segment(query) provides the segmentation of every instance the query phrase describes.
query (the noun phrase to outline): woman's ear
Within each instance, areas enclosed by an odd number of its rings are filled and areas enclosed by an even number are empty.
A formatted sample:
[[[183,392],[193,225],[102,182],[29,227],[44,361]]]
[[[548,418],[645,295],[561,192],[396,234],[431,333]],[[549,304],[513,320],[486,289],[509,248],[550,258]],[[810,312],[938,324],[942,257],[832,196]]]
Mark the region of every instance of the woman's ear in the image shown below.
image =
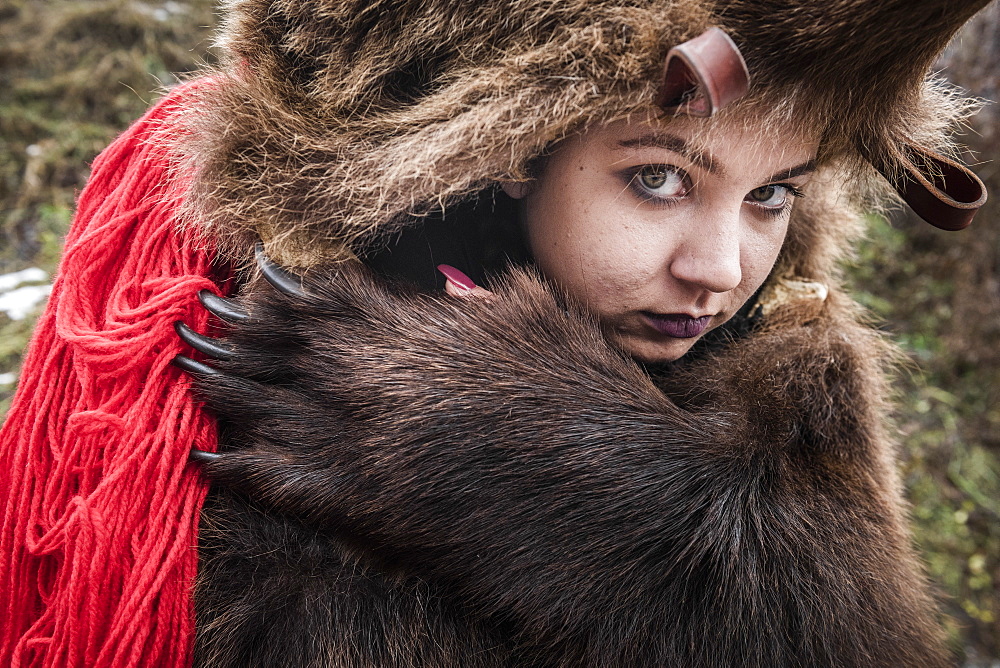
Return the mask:
[[[530,193],[533,185],[533,181],[500,181],[500,184],[505,193],[513,199],[522,199]]]

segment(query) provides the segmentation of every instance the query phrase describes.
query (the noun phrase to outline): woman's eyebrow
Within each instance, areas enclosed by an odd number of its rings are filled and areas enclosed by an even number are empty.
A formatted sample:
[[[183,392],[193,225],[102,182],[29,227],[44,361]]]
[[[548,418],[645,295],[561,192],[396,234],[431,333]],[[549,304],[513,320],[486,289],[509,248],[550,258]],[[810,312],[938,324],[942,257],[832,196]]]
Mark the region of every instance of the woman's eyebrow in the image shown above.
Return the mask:
[[[816,161],[812,159],[786,170],[776,173],[761,182],[770,183],[791,179],[806,173],[810,173],[816,170]]]
[[[651,132],[638,137],[619,141],[616,149],[627,148],[637,148],[654,147],[666,149],[681,155],[713,174],[724,176],[724,171],[721,165],[710,153],[693,147],[685,140],[672,134],[657,132]]]

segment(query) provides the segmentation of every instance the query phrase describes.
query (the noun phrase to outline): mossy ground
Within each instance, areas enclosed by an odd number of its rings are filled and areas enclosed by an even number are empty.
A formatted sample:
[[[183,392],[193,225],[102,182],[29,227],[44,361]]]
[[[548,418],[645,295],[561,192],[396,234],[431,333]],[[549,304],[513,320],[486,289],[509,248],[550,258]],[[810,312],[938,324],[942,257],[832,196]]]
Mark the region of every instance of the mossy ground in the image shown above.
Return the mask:
[[[902,436],[903,479],[913,504],[914,533],[932,576],[947,600],[953,639],[972,666],[1000,656],[1000,352],[989,328],[967,326],[955,313],[969,314],[968,271],[949,271],[968,259],[953,239],[905,221],[892,228],[883,219],[871,219],[870,236],[849,272],[859,298],[892,333],[914,364],[898,377],[898,423]],[[0,275],[35,265],[53,274],[76,196],[88,176],[87,166],[104,146],[144,111],[162,88],[175,82],[175,73],[190,71],[211,55],[209,44],[214,15],[211,0],[140,2],[121,0],[9,0],[0,7]],[[0,312],[0,374],[16,372],[35,317],[13,321]],[[14,385],[0,383],[0,420],[9,403]],[[1000,323],[1000,313],[988,310],[979,325],[991,318]]]
[[[868,238],[850,269],[857,299],[867,306],[902,347],[910,362],[897,377],[897,424],[900,431],[903,481],[911,502],[915,538],[925,558],[930,575],[948,599],[949,626],[956,645],[968,653],[971,666],[1000,658],[1000,415],[1000,351],[992,332],[1000,312],[971,323],[980,304],[965,304],[978,293],[977,286],[964,284],[957,266],[970,261],[961,242],[918,221],[902,218],[892,226],[881,218],[871,218]]]

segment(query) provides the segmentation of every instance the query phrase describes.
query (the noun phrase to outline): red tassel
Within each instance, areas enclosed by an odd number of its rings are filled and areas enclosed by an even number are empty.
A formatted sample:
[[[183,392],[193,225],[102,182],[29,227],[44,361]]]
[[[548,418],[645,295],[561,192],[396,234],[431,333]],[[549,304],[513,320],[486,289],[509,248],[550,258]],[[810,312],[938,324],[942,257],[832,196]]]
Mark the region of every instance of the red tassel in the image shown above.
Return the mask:
[[[22,369],[19,387],[0,435],[0,496],[5,500],[0,555],[0,666],[105,667],[189,666],[194,628],[190,591],[196,568],[197,519],[206,488],[187,459],[190,448],[216,450],[215,427],[188,392],[188,383],[169,361],[183,348],[171,325],[179,319],[204,332],[208,315],[197,304],[196,293],[201,288],[215,289],[209,244],[192,232],[180,233],[174,215],[186,181],[173,176],[163,140],[172,134],[171,118],[196,84],[185,85],[160,102],[95,160],[89,185],[83,190],[51,296],[37,327]]]

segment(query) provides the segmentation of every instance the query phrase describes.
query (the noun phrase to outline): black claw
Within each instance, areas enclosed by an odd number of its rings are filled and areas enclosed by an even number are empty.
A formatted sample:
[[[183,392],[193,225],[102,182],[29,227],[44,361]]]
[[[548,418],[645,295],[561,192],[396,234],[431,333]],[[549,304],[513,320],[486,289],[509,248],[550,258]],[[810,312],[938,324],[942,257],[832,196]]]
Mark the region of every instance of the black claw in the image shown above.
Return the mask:
[[[201,290],[198,294],[198,298],[202,305],[211,313],[228,323],[237,323],[245,321],[249,319],[249,314],[233,300],[221,297],[208,290]]]
[[[298,277],[275,264],[265,255],[263,245],[258,242],[255,246],[255,255],[258,266],[266,280],[277,290],[292,297],[302,297],[307,296]]]
[[[218,453],[210,452],[192,448],[189,454],[189,461],[201,463],[201,464],[210,463],[221,459],[222,455]]]
[[[197,333],[191,329],[183,322],[177,320],[174,325],[175,330],[180,338],[193,348],[212,358],[220,360],[228,360],[233,357],[233,353],[231,349],[223,345],[213,338],[207,337]]]
[[[215,368],[182,355],[176,355],[173,359],[171,363],[181,369],[195,375],[218,375],[222,373]]]

